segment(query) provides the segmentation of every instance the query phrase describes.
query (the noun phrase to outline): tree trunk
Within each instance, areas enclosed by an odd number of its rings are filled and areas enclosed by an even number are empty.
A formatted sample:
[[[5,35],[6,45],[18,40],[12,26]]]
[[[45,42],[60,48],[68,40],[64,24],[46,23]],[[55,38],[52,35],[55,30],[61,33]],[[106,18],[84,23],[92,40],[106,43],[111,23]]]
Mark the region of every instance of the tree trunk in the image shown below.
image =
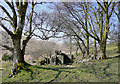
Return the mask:
[[[82,58],[84,58],[85,51],[83,50],[80,43],[79,44],[79,40],[77,40],[77,43],[82,53]]]
[[[22,54],[20,42],[20,39],[13,39],[13,45],[14,47],[13,58],[14,56],[13,61],[13,66],[16,65],[21,62],[22,63],[26,62],[24,60],[24,54]]]
[[[97,56],[97,49],[96,40],[94,38],[94,56],[95,60]]]
[[[72,37],[70,35],[70,56],[72,53]]]
[[[77,46],[76,51],[76,56],[78,56],[78,50],[79,48]]]
[[[89,54],[89,35],[86,31],[86,38],[87,36],[86,41],[87,53],[87,57]],[[88,28],[87,24],[88,16],[86,12],[85,14],[85,23],[86,29],[88,32]],[[86,5],[88,5],[85,1],[85,10],[88,11],[88,6]]]
[[[106,55],[106,44],[108,36],[109,28],[109,18],[111,18],[107,16],[109,16],[108,13],[108,5],[107,7],[108,3],[109,2],[104,2],[105,6],[105,24],[104,33],[102,37],[101,46],[100,44],[101,48],[100,50],[101,52],[102,59],[106,59],[107,58]]]
[[[14,48],[13,51],[13,66],[11,72],[11,74],[7,77],[9,78],[14,77],[14,74],[15,76],[18,72],[16,71],[19,69],[23,69],[25,64],[27,64],[24,60],[24,54],[22,54],[21,45],[20,43],[21,39],[17,38],[19,39],[13,38],[12,39]],[[20,64],[21,64],[21,65],[20,66]]]
[[[87,47],[87,57],[89,54],[89,35],[87,35],[86,45]]]
[[[100,58],[102,59],[106,59],[107,58],[106,55],[106,42],[101,42],[100,45],[100,56],[101,54]]]

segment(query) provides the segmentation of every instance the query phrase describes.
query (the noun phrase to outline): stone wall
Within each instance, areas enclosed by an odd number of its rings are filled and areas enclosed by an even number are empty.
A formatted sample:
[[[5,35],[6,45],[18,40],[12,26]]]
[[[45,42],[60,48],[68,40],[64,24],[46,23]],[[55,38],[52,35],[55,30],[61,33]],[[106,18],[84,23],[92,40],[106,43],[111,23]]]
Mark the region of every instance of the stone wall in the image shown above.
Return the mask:
[[[39,65],[50,64],[51,65],[65,65],[72,64],[73,63],[73,59],[74,59],[73,55],[66,55],[65,53],[61,53],[61,51],[55,51],[55,52],[54,56],[50,56],[50,58],[45,58],[41,61],[40,61]],[[42,64],[41,63],[41,62],[45,62]]]
[[[56,54],[57,55],[51,58],[51,63],[50,61],[51,64],[60,65],[67,65],[73,63],[72,59],[74,58],[73,55],[66,55],[65,53],[61,53],[61,51],[55,51]]]

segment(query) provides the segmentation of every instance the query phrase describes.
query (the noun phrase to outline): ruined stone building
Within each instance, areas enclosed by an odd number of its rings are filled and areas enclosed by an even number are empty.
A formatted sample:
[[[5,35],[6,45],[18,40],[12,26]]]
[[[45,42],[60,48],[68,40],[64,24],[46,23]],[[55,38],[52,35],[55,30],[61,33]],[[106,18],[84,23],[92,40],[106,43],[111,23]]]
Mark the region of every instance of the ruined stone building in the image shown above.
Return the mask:
[[[73,60],[73,55],[65,55],[67,54],[60,52],[62,51],[55,51],[56,55],[57,56],[52,57],[50,63],[56,65],[67,65],[73,63],[72,58]]]

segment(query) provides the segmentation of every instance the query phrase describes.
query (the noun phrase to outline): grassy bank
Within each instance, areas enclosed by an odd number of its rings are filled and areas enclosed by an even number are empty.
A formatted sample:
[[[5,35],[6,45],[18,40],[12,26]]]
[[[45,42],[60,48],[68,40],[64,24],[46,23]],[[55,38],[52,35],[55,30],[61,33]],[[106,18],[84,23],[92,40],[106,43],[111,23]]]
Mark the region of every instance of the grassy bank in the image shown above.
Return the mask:
[[[8,75],[10,72],[12,64],[11,62],[3,62],[2,65],[3,70],[2,75],[3,73],[2,81],[5,82],[118,82],[118,74],[120,75],[120,73],[118,73],[118,60],[120,58],[117,53],[117,46],[116,44],[114,45],[108,45],[107,48],[107,55],[112,58],[101,60],[92,60],[86,63],[74,63],[73,65],[69,65],[65,66],[63,65],[57,66],[59,65],[54,65],[36,66],[28,66],[25,70],[21,70],[19,74],[14,77],[10,78],[8,78]]]
[[[17,81],[22,82],[53,82],[51,81],[55,82],[59,82],[57,81],[62,82],[117,82],[118,80],[118,58],[112,58],[110,59],[103,60],[97,61],[93,61],[85,63],[74,64],[70,66],[62,66],[54,65],[56,66],[51,65],[47,66],[48,65],[44,66],[29,66],[27,70],[21,70],[19,74],[12,78],[8,78],[8,75],[10,71],[10,67],[7,66],[10,65],[10,63],[4,63],[3,69],[4,67],[3,74],[3,81],[6,82],[16,82],[14,81],[19,82]]]

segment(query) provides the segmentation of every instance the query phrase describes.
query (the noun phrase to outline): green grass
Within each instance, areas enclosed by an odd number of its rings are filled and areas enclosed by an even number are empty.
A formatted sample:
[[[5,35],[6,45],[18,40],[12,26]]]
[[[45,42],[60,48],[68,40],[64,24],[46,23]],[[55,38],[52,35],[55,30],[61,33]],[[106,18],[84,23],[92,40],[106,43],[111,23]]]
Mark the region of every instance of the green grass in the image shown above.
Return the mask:
[[[28,70],[21,70],[21,71],[18,75],[14,76],[16,77],[8,78],[8,75],[10,71],[11,70],[7,67],[3,70],[3,75],[4,73],[3,80],[1,81],[6,82],[16,82],[14,81],[19,82],[17,81],[22,82],[117,82],[118,80],[118,58],[112,58],[110,59],[103,60],[97,61],[93,61],[86,63],[73,64],[72,67],[62,66],[55,65],[53,66],[54,65],[46,66],[48,65],[44,66],[30,66],[29,65]],[[5,63],[4,62],[4,66],[6,64],[6,66],[11,64],[9,63]]]
[[[107,55],[109,55],[109,57],[113,57],[112,58],[101,60],[91,60],[90,62],[84,63],[75,63],[72,65],[68,66],[60,65],[62,66],[54,65],[36,66],[28,66],[27,69],[23,70],[22,69],[19,74],[14,77],[10,78],[8,78],[8,75],[10,72],[12,64],[11,62],[3,62],[2,65],[3,70],[2,75],[3,73],[2,81],[5,82],[118,82],[118,73],[119,75],[118,70],[118,58],[119,58],[117,54],[117,45],[108,45],[107,48]]]

